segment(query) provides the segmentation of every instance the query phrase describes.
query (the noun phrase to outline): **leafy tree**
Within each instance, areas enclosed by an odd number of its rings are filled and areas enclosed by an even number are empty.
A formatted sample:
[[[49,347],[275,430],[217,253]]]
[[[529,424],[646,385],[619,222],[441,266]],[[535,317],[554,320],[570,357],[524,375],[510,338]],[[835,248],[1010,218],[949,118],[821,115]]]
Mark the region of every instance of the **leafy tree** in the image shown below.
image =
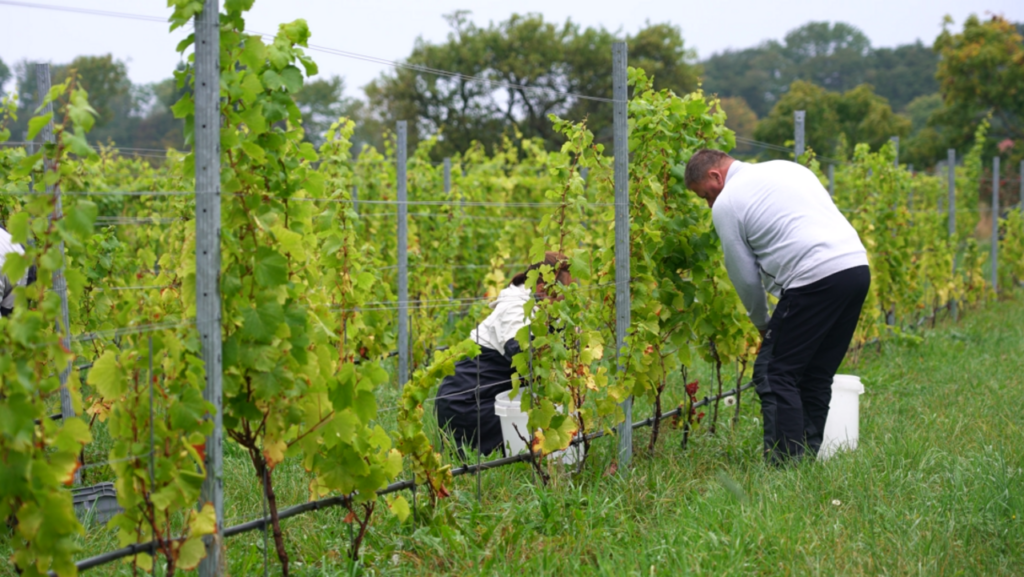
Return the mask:
[[[4,87],[10,79],[12,75],[10,68],[0,58],[0,96],[5,95]]]
[[[96,122],[90,139],[95,142],[112,142],[127,146],[141,113],[145,93],[133,85],[128,77],[126,64],[109,54],[100,56],[78,56],[71,63],[51,66],[51,84],[61,83],[74,74],[76,85],[88,92],[90,101],[97,113]],[[15,66],[19,96],[20,119],[28,118],[39,103],[35,64],[23,60]],[[23,134],[27,127],[22,120],[22,124],[15,124],[14,135]]]
[[[581,94],[607,98],[611,96],[611,47],[617,35],[603,28],[583,28],[569,20],[562,24],[547,22],[538,14],[512,15],[508,20],[482,28],[469,20],[469,12],[459,11],[446,17],[452,29],[445,43],[433,44],[420,39],[405,63],[412,66],[458,72],[458,76],[435,74],[407,68],[383,75],[365,88],[373,117],[386,127],[401,119],[415,120],[412,131],[414,140],[442,130],[442,137],[434,153],[441,156],[468,149],[475,140],[489,147],[500,143],[505,133],[528,138],[541,137],[552,145],[561,141],[548,120],[548,114],[587,121],[599,141],[610,141],[611,107],[608,102],[589,100],[572,95]],[[631,63],[654,70],[658,84],[684,94],[697,86],[698,70],[693,51],[686,48],[679,29],[667,24],[650,25],[627,39]]]
[[[757,116],[742,97],[725,97],[720,100],[720,106],[727,116],[725,124],[728,128],[734,131],[737,138],[753,139],[758,120]],[[751,145],[737,142],[737,147],[733,153],[748,154],[755,151]]]
[[[841,131],[851,143],[867,143],[873,150],[877,150],[893,136],[905,137],[910,133],[911,123],[908,119],[894,113],[887,100],[875,93],[873,87],[867,84],[863,84],[846,92],[839,98],[836,111],[839,119]]]
[[[789,63],[783,53],[782,44],[771,39],[755,47],[736,51],[730,50],[712,56],[702,63],[705,74],[703,80],[705,90],[724,96],[735,96],[742,97],[759,117],[764,117],[787,89],[791,82],[788,78]]]
[[[145,103],[145,112],[138,120],[130,137],[121,142],[126,146],[139,148],[160,149],[172,148],[179,150],[184,149],[184,125],[182,121],[174,117],[171,107],[185,94],[185,89],[178,87],[173,77],[141,87],[140,92]]]
[[[990,143],[1008,139],[1024,139],[1024,38],[1016,26],[998,15],[984,22],[972,14],[966,21],[962,33],[952,33],[947,26],[953,22],[947,17],[943,31],[936,40],[934,48],[940,55],[937,77],[945,106],[937,115],[936,122],[949,126],[951,144],[961,149],[969,143],[976,128],[988,114],[992,116]]]
[[[938,160],[944,159],[948,141],[948,136],[944,127],[935,124],[934,120],[941,112],[943,108],[943,101],[941,95],[937,93],[917,97],[906,106],[905,114],[911,123],[911,133],[905,144],[901,144],[901,160],[920,168],[930,167]]]
[[[765,117],[795,80],[810,81],[829,90],[846,92],[863,83],[873,84],[878,94],[888,99],[894,109],[900,110],[915,97],[938,91],[934,76],[938,57],[930,48],[918,42],[893,48],[871,48],[869,39],[858,29],[846,23],[810,22],[788,33],[782,41],[770,40],[752,48],[715,54],[703,62],[705,89],[723,96],[742,96],[759,117]]]
[[[362,110],[363,103],[357,99],[348,98],[343,96],[345,85],[344,80],[338,76],[333,76],[328,79],[317,79],[306,83],[294,96],[297,105],[302,114],[305,133],[305,139],[317,145],[322,144],[324,135],[338,118],[344,116],[352,118],[358,118]]]
[[[938,55],[929,47],[919,41],[894,48],[878,48],[873,50],[868,58],[868,69],[866,75],[866,81],[874,86],[878,94],[888,99],[894,110],[903,110],[917,97],[938,92],[938,83],[935,78],[935,73],[938,62]]]
[[[73,73],[77,76],[77,81],[89,94],[90,101],[97,113],[96,128],[99,129],[112,123],[117,117],[138,112],[138,102],[134,99],[133,86],[128,76],[126,64],[122,61],[114,59],[110,53],[102,56],[79,56],[66,65],[55,66],[52,73],[54,82],[60,82]]]
[[[791,73],[792,77],[810,81],[829,90],[840,91],[849,90],[863,83],[867,77],[868,57],[871,51],[870,41],[860,30],[851,25],[840,22],[833,24],[826,22],[811,22],[790,32],[785,36],[783,54],[792,64]]]
[[[831,154],[836,144],[835,139],[840,132],[840,124],[837,111],[840,93],[830,92],[812,83],[799,80],[794,82],[767,116],[760,121],[754,133],[754,139],[788,147],[792,141],[794,132],[793,113],[797,110],[806,110],[805,135],[805,144],[820,154]],[[781,157],[784,153],[769,156]]]
[[[833,92],[804,81],[795,81],[768,116],[759,123],[755,131],[755,139],[779,145],[786,145],[793,140],[794,127],[793,114],[796,110],[806,110],[805,139],[807,146],[826,156],[835,154],[842,141],[849,143],[864,143],[877,150],[894,135],[904,137],[910,133],[911,121],[894,113],[885,98],[875,94],[871,85],[863,84],[844,93]],[[781,157],[786,153],[774,152],[768,156]]]

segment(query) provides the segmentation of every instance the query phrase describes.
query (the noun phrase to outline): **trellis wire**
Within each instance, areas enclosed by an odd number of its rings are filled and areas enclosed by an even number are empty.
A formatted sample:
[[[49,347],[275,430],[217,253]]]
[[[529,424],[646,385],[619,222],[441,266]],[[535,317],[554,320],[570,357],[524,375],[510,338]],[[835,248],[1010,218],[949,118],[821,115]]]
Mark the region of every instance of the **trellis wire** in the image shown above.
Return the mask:
[[[197,192],[97,192],[65,193],[66,195],[97,196],[107,195],[130,196],[174,196],[197,195],[197,214],[215,203],[219,213],[219,175],[213,181],[212,190],[200,191],[200,180],[197,174]],[[213,15],[206,20],[197,21],[197,76],[201,76],[204,66],[210,64],[209,58],[213,58],[212,62],[216,64],[216,51],[208,48],[205,53],[200,49],[201,38],[204,31],[203,26],[207,27],[205,32],[209,33],[211,29],[216,30],[217,0],[206,0],[206,6],[204,13]],[[148,332],[192,324],[192,319],[186,322],[165,324],[141,325],[133,327],[124,327],[107,331],[100,331],[76,337],[76,341],[86,341],[109,336],[114,337],[128,334]],[[478,453],[478,460],[475,466],[465,465],[453,471],[453,475],[458,476],[474,472],[477,473],[477,495],[479,500],[481,488],[480,472],[487,469],[494,468],[531,459],[533,456],[529,454],[520,455],[486,462],[482,462]],[[237,535],[247,531],[262,527],[264,531],[264,570],[267,571],[267,562],[266,527],[271,522],[266,513],[266,494],[264,490],[264,496],[263,518],[255,522],[257,526],[251,526],[251,522],[221,530],[222,518],[222,500],[217,509],[218,531],[225,537]],[[401,64],[363,55],[319,47],[310,47],[314,50],[327,51],[352,58],[367,59],[384,62],[396,67],[406,68],[428,73],[446,75],[462,79],[493,83],[494,81],[490,79],[467,76],[440,70]],[[79,569],[83,570],[119,558],[153,550],[155,543],[138,544],[83,561],[78,563]],[[0,4],[68,11],[81,13],[152,21],[165,22],[164,18],[153,18],[115,12],[67,8],[61,7],[0,0]],[[350,497],[344,496],[338,496],[285,509],[281,514],[279,518],[284,519],[312,510],[316,510],[346,503]],[[202,150],[199,144],[200,138],[199,117],[201,105],[199,101],[203,94],[197,80],[196,92],[197,98],[197,167],[200,160],[217,163],[218,155],[211,152],[219,152],[215,144],[207,142],[208,150]],[[488,206],[512,208],[550,206],[555,207],[562,205],[559,203],[542,203],[488,202],[468,203],[462,202],[460,206]],[[612,99],[587,96],[566,92],[560,94],[605,102],[614,103],[616,108],[616,122],[618,121],[618,112],[620,105],[624,115],[625,103],[625,90],[621,98],[617,85]],[[151,430],[150,451],[147,455],[150,459],[150,475],[152,484],[153,466],[152,458],[154,454],[152,437],[153,405],[152,389],[153,385],[152,370],[152,338],[150,335],[149,339],[150,347],[150,410]],[[410,202],[380,201],[359,201],[368,204],[398,204],[401,211],[410,204],[439,205],[449,205],[451,202],[435,201],[414,201]],[[601,285],[594,285],[597,287],[615,285],[626,294],[626,299],[620,299],[627,304],[626,312],[628,316],[628,265],[628,261],[625,269],[627,280],[623,281],[617,271],[616,277],[618,281]],[[615,174],[616,184],[616,203],[583,203],[590,206],[608,206],[615,204],[617,210],[628,206],[628,202],[619,199],[619,183],[620,173],[617,169]],[[632,430],[638,428],[650,425],[655,421],[655,417],[651,417],[643,421],[632,423],[628,422],[622,429],[622,438],[631,435]],[[697,408],[719,399],[735,394],[752,386],[748,384],[713,398],[706,398],[694,404],[692,408]],[[407,488],[415,490],[415,484],[410,481],[402,481],[392,484],[378,493],[382,495]],[[624,131],[620,132],[616,123],[616,169],[618,166],[618,159],[622,159],[624,165],[628,167],[625,161],[627,155],[620,155],[619,142],[620,137],[625,138]],[[204,338],[203,357],[208,360],[214,346],[213,340],[217,340],[215,344],[219,349],[219,337],[208,342]],[[789,152],[789,149],[775,145],[744,139],[737,138],[737,140]],[[145,457],[128,457],[126,458],[89,465],[82,468],[103,466],[120,461],[134,460]],[[506,383],[508,381],[482,386],[478,383],[476,391],[477,397],[478,421],[480,417],[479,392],[481,389]],[[218,380],[220,367],[219,362],[207,364],[208,374],[214,372],[218,375],[212,380]],[[955,212],[952,206],[953,195],[952,182],[950,182],[950,205],[951,235],[954,229],[952,224]],[[207,457],[208,465],[211,458],[210,453],[217,452],[219,457],[221,442],[211,444]],[[661,415],[661,419],[671,418],[681,413],[682,409],[678,408]],[[217,490],[219,496],[221,489],[219,476],[223,474],[218,464],[215,471]],[[213,218],[201,219],[197,217],[197,232],[200,227],[211,222],[217,222]],[[204,562],[204,566],[213,565],[219,561],[212,558],[216,555],[211,550],[211,554]],[[212,197],[217,203],[203,202],[204,208],[200,209],[199,197]],[[162,287],[112,287],[106,290],[124,290]],[[208,380],[208,393],[217,395],[217,403],[219,408],[219,390],[215,391]],[[587,435],[587,439],[593,439],[604,436],[603,430]],[[123,220],[115,223],[106,222],[100,224],[141,224],[137,222],[128,222]],[[624,43],[621,49],[621,57],[624,66],[626,55]],[[542,87],[523,87],[532,90],[552,90]],[[628,188],[628,173],[623,172],[624,183]],[[473,303],[487,299],[484,298],[465,299]],[[621,355],[623,340],[617,338],[617,342]],[[620,450],[620,458],[624,465],[628,465],[629,458],[621,459],[622,454]],[[431,402],[444,397],[432,397],[424,402]],[[583,439],[573,439],[572,446],[580,443]],[[1022,204],[1024,204],[1024,181],[1022,181]],[[203,569],[202,574],[207,575],[212,575],[209,569]],[[400,298],[398,303],[406,303],[415,302]],[[994,195],[998,195],[998,179],[996,181]],[[208,130],[207,136],[214,131],[205,125],[202,127]],[[209,489],[204,485],[204,498],[208,493]],[[219,324],[219,309],[214,317]],[[209,177],[213,174],[212,170],[203,174]],[[354,193],[351,202],[356,205],[356,197]],[[217,110],[207,110],[206,113],[215,114]],[[388,309],[354,309],[358,310],[390,310]],[[212,87],[207,87],[207,97],[209,92],[213,91]],[[328,200],[326,199],[294,199],[298,200]],[[993,211],[998,206],[997,201],[993,203]],[[628,243],[628,225],[625,239]],[[995,259],[993,255],[993,272],[995,269]],[[214,279],[214,287],[217,288],[215,282],[216,273],[213,273]],[[82,369],[88,365],[83,365],[75,368]],[[104,557],[106,561],[95,561]],[[197,241],[197,251],[201,249]],[[476,265],[485,268],[488,265]],[[621,302],[617,294],[617,303]],[[618,65],[614,70],[618,73]],[[617,242],[621,237],[617,234]],[[478,438],[480,439],[478,422]],[[211,199],[203,198],[204,202]],[[617,226],[620,219],[616,218]],[[215,65],[212,70],[218,70]],[[153,220],[151,219],[135,219],[139,220]],[[220,429],[218,422],[216,430]],[[457,306],[464,306],[463,302]],[[625,196],[628,200],[628,191]],[[475,265],[462,265],[468,267]],[[199,64],[202,60],[205,64]],[[803,139],[801,133],[801,145]],[[1024,162],[1021,169],[1024,170]],[[219,165],[216,170],[219,172]],[[997,166],[999,161],[995,161]],[[420,213],[425,215],[430,213]]]
[[[180,321],[172,321],[160,323],[143,324],[112,329],[95,331],[85,333],[72,337],[71,341],[78,342],[85,342],[107,338],[114,338],[130,334],[141,334],[165,330],[190,326],[196,321],[192,318]]]
[[[497,80],[490,78],[476,76],[420,65],[409,64],[369,55],[323,46],[309,44],[308,50],[409,70],[466,81],[476,81],[499,88],[510,88],[533,92],[543,92],[560,96],[600,102],[614,103],[619,101],[610,98],[594,96],[542,86],[534,86]],[[23,2],[12,0],[0,0],[0,4],[23,7],[117,18],[121,18],[162,23],[167,23],[168,19],[161,17],[119,12]],[[256,35],[272,38],[275,35],[253,31]],[[197,30],[200,23],[197,16],[196,24]]]
[[[77,570],[82,571],[112,562],[116,560],[146,552],[153,546],[153,542],[147,542],[132,545],[76,562]],[[297,505],[281,510],[277,519],[282,520],[310,512],[346,505],[351,499],[351,495],[339,495]],[[475,465],[465,465],[452,469],[452,476],[456,477],[531,460],[537,458],[527,451],[518,455],[481,462]],[[223,538],[233,537],[250,531],[261,530],[272,522],[271,517],[266,516],[234,526],[223,528]],[[724,392],[720,395],[705,398],[693,404],[691,409],[696,409],[754,387],[752,382]],[[404,490],[413,488],[414,483],[411,479],[392,483],[377,492],[378,497]],[[599,430],[582,437],[576,437],[570,443],[570,448],[582,443],[606,436],[605,430]],[[682,406],[664,413],[656,420],[661,421],[681,415],[683,411]],[[653,416],[642,421],[631,423],[631,430],[650,426],[656,421]]]

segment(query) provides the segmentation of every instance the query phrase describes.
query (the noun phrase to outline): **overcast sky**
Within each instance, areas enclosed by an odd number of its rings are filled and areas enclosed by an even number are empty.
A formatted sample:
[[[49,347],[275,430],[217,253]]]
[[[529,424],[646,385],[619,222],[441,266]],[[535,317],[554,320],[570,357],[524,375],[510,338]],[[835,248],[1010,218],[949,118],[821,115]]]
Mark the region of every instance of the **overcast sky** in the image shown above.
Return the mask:
[[[729,48],[744,48],[768,39],[778,39],[790,30],[812,20],[843,21],[862,29],[875,46],[894,46],[919,40],[929,45],[940,31],[944,14],[952,15],[958,27],[969,14],[1001,14],[1014,21],[1024,21],[1024,0],[862,0],[843,2],[801,0],[770,2],[763,0],[702,1],[634,0],[603,1],[585,0],[522,0],[518,2],[455,0],[258,0],[247,21],[249,30],[274,33],[280,23],[303,17],[310,23],[313,44],[394,60],[408,56],[418,35],[430,41],[444,41],[449,29],[442,16],[458,9],[470,10],[477,24],[503,20],[513,12],[540,12],[549,21],[563,22],[567,17],[580,24],[634,33],[647,22],[671,22],[681,27],[687,45],[696,48],[701,58]],[[138,84],[156,81],[170,76],[178,59],[175,46],[185,33],[168,34],[168,24],[64,12],[12,5],[0,0],[0,58],[10,66],[23,59],[64,63],[79,55],[111,54],[127,62],[131,79]],[[380,74],[388,66],[327,54],[313,53],[322,74],[344,76],[349,96],[362,94],[358,89]],[[169,13],[164,0],[18,0],[19,4],[94,9],[166,17]]]

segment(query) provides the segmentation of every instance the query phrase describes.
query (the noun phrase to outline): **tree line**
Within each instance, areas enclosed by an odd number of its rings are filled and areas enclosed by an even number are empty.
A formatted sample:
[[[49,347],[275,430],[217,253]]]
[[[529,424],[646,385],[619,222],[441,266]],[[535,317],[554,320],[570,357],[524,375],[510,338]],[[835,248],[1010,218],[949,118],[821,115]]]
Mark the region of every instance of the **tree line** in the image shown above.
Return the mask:
[[[978,124],[987,117],[992,124],[990,154],[1002,154],[1012,164],[1024,157],[1024,101],[1019,88],[1024,85],[1024,26],[997,16],[968,18],[959,29],[947,16],[942,33],[929,45],[920,41],[891,48],[876,48],[862,31],[846,23],[810,22],[791,31],[782,40],[768,40],[747,49],[723,51],[701,61],[685,42],[680,28],[669,23],[649,23],[632,35],[571,22],[554,23],[537,14],[514,14],[506,20],[484,26],[474,22],[466,10],[446,16],[451,31],[440,43],[418,39],[402,67],[386,71],[363,88],[361,99],[347,94],[344,80],[337,76],[310,80],[294,97],[303,115],[308,140],[318,143],[332,121],[343,114],[357,121],[354,143],[380,146],[396,120],[411,120],[411,140],[440,135],[432,154],[440,157],[478,145],[491,149],[508,139],[540,138],[553,148],[562,144],[547,117],[552,114],[575,120],[585,119],[600,143],[611,141],[611,43],[624,38],[628,45],[630,62],[654,77],[656,87],[683,93],[700,88],[719,97],[729,125],[741,138],[737,153],[765,158],[778,157],[785,153],[744,142],[750,139],[787,147],[793,135],[793,110],[807,110],[807,144],[822,156],[844,159],[859,141],[877,148],[892,136],[901,136],[901,160],[926,168],[945,156],[945,148],[967,149]],[[182,122],[174,117],[173,106],[183,93],[181,73],[155,84],[132,85],[125,64],[109,55],[80,57],[52,68],[55,82],[74,71],[99,114],[92,140],[132,149],[185,148]],[[37,101],[33,67],[24,61],[9,67],[0,60],[0,93],[12,83],[20,98],[21,125]],[[25,127],[16,123],[11,127],[15,140],[24,134]],[[458,72],[454,75],[430,73],[424,69]]]

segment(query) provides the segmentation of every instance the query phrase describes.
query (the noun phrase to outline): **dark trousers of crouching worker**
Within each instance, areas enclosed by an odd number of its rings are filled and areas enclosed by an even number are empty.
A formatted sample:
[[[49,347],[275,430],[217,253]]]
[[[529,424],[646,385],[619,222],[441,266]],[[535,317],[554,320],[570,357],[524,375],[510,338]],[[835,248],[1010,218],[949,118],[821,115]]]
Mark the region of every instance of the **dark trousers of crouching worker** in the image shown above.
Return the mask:
[[[494,410],[497,395],[512,388],[512,376],[515,372],[510,359],[519,352],[518,343],[513,340],[506,345],[506,355],[482,346],[480,356],[456,362],[454,374],[444,378],[439,388],[435,408],[439,425],[454,439],[460,457],[465,458],[467,448],[487,455],[498,449],[504,450],[502,443],[503,437],[500,421]]]
[[[835,273],[811,284],[784,291],[772,316],[754,367],[755,389],[761,400],[764,425],[764,448],[766,460],[772,463],[780,463],[790,459],[799,459],[806,452],[816,455],[821,444],[830,401],[832,380],[848,349],[870,286],[870,274],[868,266],[860,266]]]

